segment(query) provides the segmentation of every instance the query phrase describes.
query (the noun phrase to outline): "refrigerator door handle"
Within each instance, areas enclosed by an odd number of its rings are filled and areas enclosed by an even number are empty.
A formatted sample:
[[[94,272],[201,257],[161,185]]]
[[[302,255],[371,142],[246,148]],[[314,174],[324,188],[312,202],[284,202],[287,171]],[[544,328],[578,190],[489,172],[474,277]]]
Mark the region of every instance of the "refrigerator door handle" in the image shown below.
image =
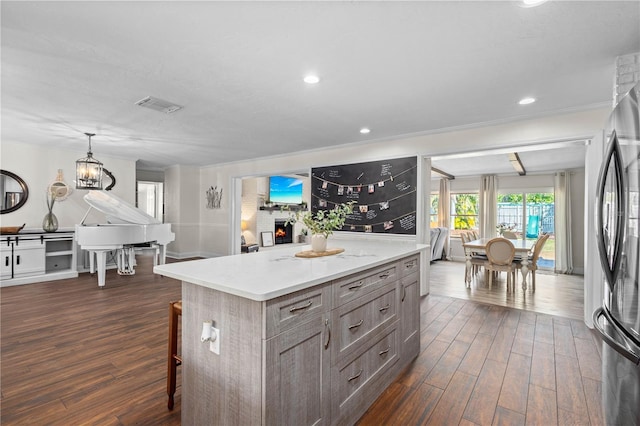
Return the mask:
[[[605,342],[619,353],[637,365],[640,364],[640,355],[633,350],[630,345],[626,344],[628,340],[626,336],[622,332],[618,330],[614,322],[603,307],[599,307],[593,314],[593,319],[594,327],[599,333]],[[623,346],[603,328],[598,320],[603,316],[612,326],[611,328],[615,330],[618,335],[622,338],[625,345]]]

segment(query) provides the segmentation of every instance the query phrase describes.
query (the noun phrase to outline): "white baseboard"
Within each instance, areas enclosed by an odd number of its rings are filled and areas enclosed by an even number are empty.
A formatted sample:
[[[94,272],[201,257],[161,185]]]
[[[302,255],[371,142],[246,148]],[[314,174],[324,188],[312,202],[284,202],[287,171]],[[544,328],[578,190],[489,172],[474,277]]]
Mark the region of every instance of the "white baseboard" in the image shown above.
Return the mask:
[[[208,252],[191,252],[181,253],[171,252],[167,252],[166,256],[173,259],[178,259],[178,260],[197,257],[204,258],[210,258],[223,256],[223,254]]]

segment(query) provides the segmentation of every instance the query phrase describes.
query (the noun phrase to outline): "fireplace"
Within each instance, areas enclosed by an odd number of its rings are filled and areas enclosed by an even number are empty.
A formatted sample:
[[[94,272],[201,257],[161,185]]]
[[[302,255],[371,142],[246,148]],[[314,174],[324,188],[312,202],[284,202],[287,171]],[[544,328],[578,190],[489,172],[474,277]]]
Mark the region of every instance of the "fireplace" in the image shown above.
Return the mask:
[[[279,244],[292,243],[293,241],[293,227],[291,223],[286,224],[286,220],[275,220],[274,233],[274,240],[275,244]]]

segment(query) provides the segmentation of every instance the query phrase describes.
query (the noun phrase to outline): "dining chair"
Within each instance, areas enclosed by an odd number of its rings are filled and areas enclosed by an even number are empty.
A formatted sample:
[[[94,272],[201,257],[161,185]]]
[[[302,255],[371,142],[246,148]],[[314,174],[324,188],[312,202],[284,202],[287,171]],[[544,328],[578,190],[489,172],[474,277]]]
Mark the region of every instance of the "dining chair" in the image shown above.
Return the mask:
[[[513,243],[507,239],[498,237],[490,240],[486,245],[486,254],[488,259],[484,266],[485,266],[485,276],[488,280],[490,290],[492,286],[494,272],[507,272],[507,293],[512,286],[515,292],[515,276],[516,266],[514,262],[515,250]]]
[[[538,267],[537,263],[541,252],[546,242],[550,236],[550,234],[543,234],[538,237],[535,243],[532,250],[528,256],[528,262],[527,267],[529,272],[531,272],[531,284],[532,292],[535,292],[535,288],[536,280],[535,282],[536,271]],[[522,264],[522,260],[516,259],[515,263],[517,268],[521,270]]]
[[[481,268],[487,260],[486,255],[479,254],[475,252],[471,252],[471,258],[472,272],[475,276],[479,272]],[[465,244],[476,239],[471,231],[463,231],[459,234],[464,248]],[[466,251],[465,256],[466,258]]]

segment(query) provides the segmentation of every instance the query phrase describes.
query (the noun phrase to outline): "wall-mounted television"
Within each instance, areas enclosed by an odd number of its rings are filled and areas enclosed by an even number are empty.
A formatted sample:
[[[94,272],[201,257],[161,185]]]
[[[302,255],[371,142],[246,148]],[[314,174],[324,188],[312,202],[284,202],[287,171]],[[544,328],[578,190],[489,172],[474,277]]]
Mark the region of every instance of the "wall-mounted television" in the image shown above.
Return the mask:
[[[269,202],[276,204],[300,204],[303,200],[303,182],[300,178],[284,176],[270,176],[269,181]]]

